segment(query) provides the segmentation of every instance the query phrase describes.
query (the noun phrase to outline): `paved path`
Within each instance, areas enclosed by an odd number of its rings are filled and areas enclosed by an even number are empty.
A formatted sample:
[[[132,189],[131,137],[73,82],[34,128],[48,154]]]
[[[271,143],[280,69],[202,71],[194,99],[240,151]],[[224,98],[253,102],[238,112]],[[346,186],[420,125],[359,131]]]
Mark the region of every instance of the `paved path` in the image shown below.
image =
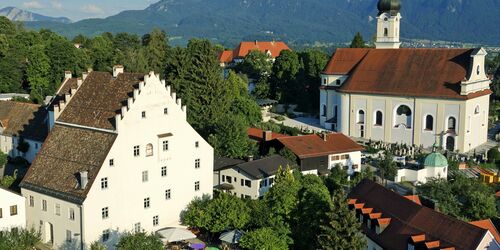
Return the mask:
[[[311,117],[301,117],[293,118],[293,119],[283,116],[286,119],[283,121],[278,121],[274,119],[271,119],[275,122],[279,124],[282,124],[286,126],[298,128],[304,131],[305,130],[312,132],[318,132],[327,131],[323,128],[322,128],[318,119]],[[272,116],[278,116],[278,114],[272,114]]]

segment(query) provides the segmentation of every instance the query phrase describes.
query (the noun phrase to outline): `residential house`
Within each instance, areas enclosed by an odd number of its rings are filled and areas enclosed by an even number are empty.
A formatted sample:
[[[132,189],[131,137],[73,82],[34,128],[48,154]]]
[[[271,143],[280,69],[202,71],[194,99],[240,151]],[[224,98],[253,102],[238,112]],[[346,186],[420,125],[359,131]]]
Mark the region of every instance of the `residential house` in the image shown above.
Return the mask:
[[[213,170],[218,179],[214,181],[214,186],[233,194],[241,198],[252,199],[258,199],[263,197],[264,195],[274,183],[276,174],[281,166],[284,170],[288,166],[293,167],[296,165],[280,155],[274,155],[268,157],[256,160],[251,160],[242,163],[232,164],[227,164],[227,166],[221,168],[220,166]],[[234,163],[238,162],[233,160]]]
[[[468,152],[487,142],[490,87],[491,82],[485,69],[485,58],[487,54],[483,48],[470,49],[400,48],[400,37],[401,5],[399,0],[379,0],[377,21],[376,48],[338,48],[321,75],[320,100],[320,122],[325,128],[340,132],[348,136],[394,143],[403,143],[409,145],[422,145],[429,148],[435,144],[450,151]]]
[[[42,106],[35,104],[11,101],[0,101],[0,150],[13,158],[18,156],[25,158],[28,162],[32,162],[40,149],[42,144],[47,136],[48,130],[46,124],[47,116],[47,112]],[[20,148],[17,147],[21,144],[25,145]],[[18,150],[23,148],[26,150]]]
[[[233,50],[226,50],[219,53],[218,57],[221,67],[227,67],[232,66],[235,64],[243,62],[245,57],[252,51],[255,50],[259,51],[268,55],[271,61],[274,62],[276,58],[280,55],[281,51],[286,50],[291,50],[285,42],[277,41],[256,41],[252,42],[248,41],[243,41]]]
[[[180,213],[193,198],[212,193],[213,149],[186,121],[186,108],[167,84],[152,71],[148,74],[126,73],[122,66],[115,66],[112,74],[105,72],[86,72],[82,78],[75,81],[76,88],[72,88],[55,103],[50,111],[52,129],[35,160],[20,185],[22,194],[26,199],[27,226],[40,231],[43,241],[57,248],[85,249],[92,242],[99,241],[112,250],[124,232],[151,232],[167,227],[178,226],[180,222]]]
[[[297,136],[280,137],[276,139],[276,147],[278,152],[283,148],[287,148],[297,156],[299,166],[301,171],[308,171],[311,173],[319,174],[326,173],[332,168],[339,165],[346,168],[350,171],[361,172],[361,152],[364,148],[348,137],[340,133],[325,134],[316,134]]]
[[[25,228],[26,224],[25,205],[25,198],[22,196],[7,189],[0,187],[0,231],[4,230],[8,230],[12,228]]]
[[[355,211],[357,217],[362,223],[362,231],[367,241],[367,250],[380,250],[384,249],[395,250],[406,249],[410,250],[423,249],[441,249],[468,250],[479,249],[483,250],[500,249],[499,245],[493,234],[488,230],[448,216],[421,205],[390,190],[372,181],[365,179],[352,189],[348,197],[349,208]]]

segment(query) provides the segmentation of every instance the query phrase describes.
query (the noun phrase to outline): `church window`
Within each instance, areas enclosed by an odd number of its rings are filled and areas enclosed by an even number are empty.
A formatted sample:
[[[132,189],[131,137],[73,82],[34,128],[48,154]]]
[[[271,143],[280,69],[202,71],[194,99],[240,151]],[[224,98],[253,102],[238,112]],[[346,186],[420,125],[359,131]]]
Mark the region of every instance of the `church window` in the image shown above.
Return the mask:
[[[479,114],[480,113],[480,109],[479,105],[477,106],[476,107],[474,113],[475,114]]]
[[[146,147],[146,156],[152,156],[153,154],[153,146],[150,142],[150,144],[147,144]]]
[[[388,29],[386,28],[384,28],[384,36],[387,37],[388,35]]]
[[[403,126],[407,128],[411,128],[412,126],[412,113],[411,109],[407,106],[406,105],[402,105],[397,108],[395,116],[395,127],[398,127]]]
[[[322,116],[326,116],[327,114],[327,109],[326,105],[323,105],[322,110]]]
[[[454,132],[456,129],[456,118],[454,117],[449,117],[448,120],[448,130]]]
[[[357,123],[360,124],[364,124],[365,120],[365,111],[363,110],[359,110],[358,112],[357,119]]]
[[[481,74],[480,73],[480,66],[478,64],[477,69],[477,75]]]
[[[434,124],[434,120],[432,115],[427,115],[425,118],[425,130],[430,131],[434,130],[433,129]]]
[[[375,116],[375,124],[373,125],[378,126],[382,126],[383,124],[383,115],[382,111],[376,111]]]

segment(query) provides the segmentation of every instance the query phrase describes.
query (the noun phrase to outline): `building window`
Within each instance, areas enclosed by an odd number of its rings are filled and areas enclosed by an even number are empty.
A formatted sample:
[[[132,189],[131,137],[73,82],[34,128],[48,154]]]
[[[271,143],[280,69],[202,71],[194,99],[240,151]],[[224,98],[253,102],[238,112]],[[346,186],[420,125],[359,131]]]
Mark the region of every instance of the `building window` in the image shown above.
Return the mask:
[[[150,143],[146,145],[146,156],[153,156],[153,145]]]
[[[434,130],[433,129],[434,124],[434,120],[432,115],[427,115],[425,118],[425,130],[430,131]]]
[[[274,182],[274,178],[269,178],[269,182],[268,185],[271,186],[272,186],[272,185]]]
[[[102,236],[102,241],[105,242],[109,240],[110,234],[110,230],[108,229],[104,230],[103,229]]]
[[[72,232],[70,230],[66,230],[66,240],[67,242],[71,242],[72,240]]]
[[[146,111],[142,111],[141,115],[143,119],[146,118]]]
[[[341,82],[341,80],[339,79],[336,80],[336,85],[339,86],[340,86]]]
[[[55,207],[55,214],[58,216],[60,216],[60,204],[56,204]]]
[[[46,200],[42,200],[42,211],[47,211],[47,201]]]
[[[376,111],[375,116],[375,124],[373,125],[378,126],[382,126],[383,124],[383,115],[382,111]]]
[[[2,208],[0,208],[0,218],[3,218]]]
[[[388,35],[388,29],[386,28],[384,28],[384,36],[387,37]]]
[[[479,105],[477,106],[476,107],[474,113],[475,114],[479,114],[480,113],[480,109]]]
[[[34,197],[30,195],[29,198],[29,205],[30,207],[34,207]]]
[[[201,168],[200,167],[200,159],[196,159],[195,162],[195,169]]]
[[[106,177],[102,178],[101,179],[101,189],[107,189],[108,187],[108,178]]]
[[[327,83],[327,79],[325,78],[323,78],[323,85],[326,85]]]
[[[142,182],[147,182],[148,180],[148,171],[142,171]]]
[[[171,199],[171,189],[167,189],[166,191],[165,189],[165,198],[166,200]]]
[[[114,159],[110,159],[109,162],[109,166],[112,167],[114,166]]]
[[[251,187],[251,181],[249,180],[245,180],[245,186],[250,187]]]
[[[12,216],[17,215],[18,211],[17,210],[17,205],[12,205],[14,206],[10,206],[10,215]]]
[[[135,223],[134,225],[134,229],[135,233],[137,233],[141,232],[141,223]]]
[[[164,108],[164,115],[168,115],[168,108]]]
[[[149,198],[145,198],[144,201],[144,207],[145,209],[150,207],[150,198],[148,197]]]
[[[454,132],[456,129],[456,118],[454,117],[449,117],[448,120],[448,126],[447,126],[449,131]]]
[[[159,216],[157,215],[153,217],[153,226],[158,226],[159,224]]]
[[[363,110],[359,110],[358,112],[357,119],[357,123],[360,124],[364,124],[365,122],[365,111]]]
[[[322,107],[322,116],[326,117],[327,115],[327,107],[328,106],[324,105]]]
[[[199,191],[200,189],[200,183],[201,182],[197,181],[195,183],[195,191]]]
[[[109,217],[109,208],[107,207],[103,208],[102,209],[102,219],[105,219]]]
[[[195,144],[195,148],[199,148],[199,141],[196,141]]]
[[[263,179],[265,180],[261,180],[259,185],[261,189],[262,188],[267,186],[267,179]]]
[[[403,126],[408,129],[412,127],[412,113],[411,109],[407,106],[405,105],[401,105],[397,108],[395,116],[395,127],[397,128],[401,126]]]
[[[167,140],[168,141],[164,141],[162,142],[163,150],[164,151],[168,151],[169,147],[169,141]]]
[[[136,145],[138,146],[134,146],[133,149],[134,156],[136,157],[140,156],[140,146]]]
[[[167,176],[167,168],[168,167],[164,166],[162,167],[161,168],[161,176],[163,177]]]
[[[70,208],[69,211],[69,219],[74,221],[75,219],[75,213],[73,208]]]
[[[232,183],[232,177],[230,176],[226,176],[226,182],[228,183]]]

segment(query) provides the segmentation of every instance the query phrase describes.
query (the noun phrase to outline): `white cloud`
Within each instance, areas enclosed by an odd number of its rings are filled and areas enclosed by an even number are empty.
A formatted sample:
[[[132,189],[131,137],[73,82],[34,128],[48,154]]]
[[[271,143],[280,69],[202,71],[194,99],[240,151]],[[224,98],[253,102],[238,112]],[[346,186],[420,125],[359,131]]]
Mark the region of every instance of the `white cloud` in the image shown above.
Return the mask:
[[[103,14],[104,12],[101,8],[93,4],[90,4],[83,6],[82,11],[89,14]]]
[[[55,0],[51,2],[52,8],[56,10],[62,10],[63,8],[63,7],[62,3],[58,0]]]
[[[36,1],[25,2],[24,1],[23,6],[24,8],[37,9],[42,9],[43,7],[39,2],[35,0]]]

